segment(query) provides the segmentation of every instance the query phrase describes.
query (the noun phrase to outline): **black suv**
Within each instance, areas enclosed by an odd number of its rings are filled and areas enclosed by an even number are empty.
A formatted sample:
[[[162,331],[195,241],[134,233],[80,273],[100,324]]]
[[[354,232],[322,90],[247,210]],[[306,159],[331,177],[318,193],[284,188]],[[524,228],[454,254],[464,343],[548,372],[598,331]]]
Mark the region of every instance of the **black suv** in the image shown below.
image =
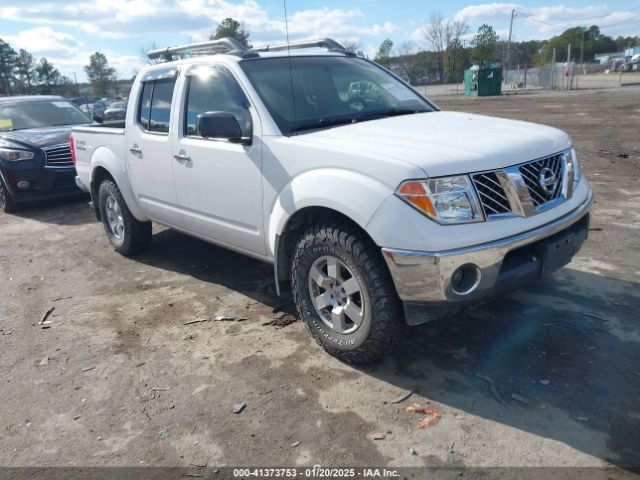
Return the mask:
[[[72,125],[88,124],[92,121],[80,110],[70,102],[59,96],[19,96],[0,98],[0,210],[7,212],[14,210],[18,203],[78,194],[82,192],[75,184],[75,170],[72,159],[69,137]]]

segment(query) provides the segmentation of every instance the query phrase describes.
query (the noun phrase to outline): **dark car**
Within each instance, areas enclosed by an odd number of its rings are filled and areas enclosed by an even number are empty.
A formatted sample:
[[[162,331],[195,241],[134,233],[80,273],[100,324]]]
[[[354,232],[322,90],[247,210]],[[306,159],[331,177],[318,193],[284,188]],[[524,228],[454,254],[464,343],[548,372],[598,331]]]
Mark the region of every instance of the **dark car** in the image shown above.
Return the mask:
[[[102,100],[97,100],[93,105],[93,110],[92,115],[95,117],[102,118],[107,108],[107,107],[106,103]]]
[[[110,104],[104,112],[103,119],[104,122],[125,120],[126,114],[127,103],[123,101],[117,101]]]
[[[69,137],[72,125],[91,124],[89,117],[70,102],[59,96],[0,97],[0,210],[7,212],[15,209],[17,205],[24,202],[78,194],[82,192],[75,184],[75,170],[72,160]]]

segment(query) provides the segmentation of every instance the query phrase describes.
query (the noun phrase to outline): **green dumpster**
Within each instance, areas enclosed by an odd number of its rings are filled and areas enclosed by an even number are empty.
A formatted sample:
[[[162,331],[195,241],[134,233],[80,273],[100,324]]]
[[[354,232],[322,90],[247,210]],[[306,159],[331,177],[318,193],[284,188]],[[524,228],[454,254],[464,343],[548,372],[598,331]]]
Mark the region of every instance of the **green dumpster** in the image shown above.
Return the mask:
[[[464,78],[464,88],[465,96],[487,96],[500,95],[501,93],[502,75],[502,69],[498,68],[474,69],[472,68],[465,71]]]

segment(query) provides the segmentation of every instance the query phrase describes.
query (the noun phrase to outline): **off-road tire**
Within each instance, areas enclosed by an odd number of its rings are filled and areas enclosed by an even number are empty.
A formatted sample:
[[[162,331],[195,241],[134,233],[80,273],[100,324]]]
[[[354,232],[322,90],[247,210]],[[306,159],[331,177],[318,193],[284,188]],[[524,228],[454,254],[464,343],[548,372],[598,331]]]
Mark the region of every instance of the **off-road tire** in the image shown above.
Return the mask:
[[[17,209],[17,205],[10,193],[4,184],[3,180],[0,178],[0,211],[7,213],[12,213]]]
[[[151,240],[152,232],[151,222],[141,222],[136,219],[128,208],[117,185],[110,179],[106,179],[100,184],[98,194],[98,202],[102,221],[105,231],[110,243],[117,252],[125,256],[131,256],[144,251],[148,249]],[[120,239],[115,236],[109,225],[106,209],[106,203],[108,197],[112,197],[118,204],[122,217],[124,228],[123,238]]]
[[[316,341],[320,345],[330,354],[345,362],[353,364],[362,364],[374,362],[392,350],[403,337],[407,329],[400,300],[397,295],[388,269],[384,262],[379,248],[359,230],[346,222],[327,219],[309,228],[300,235],[292,256],[291,282],[294,301],[299,315]],[[312,301],[309,286],[309,274],[311,267],[317,259],[327,255],[335,257],[345,264],[358,279],[362,289],[362,296],[366,305],[364,319],[356,331],[349,334],[340,334],[328,327],[317,312]]]

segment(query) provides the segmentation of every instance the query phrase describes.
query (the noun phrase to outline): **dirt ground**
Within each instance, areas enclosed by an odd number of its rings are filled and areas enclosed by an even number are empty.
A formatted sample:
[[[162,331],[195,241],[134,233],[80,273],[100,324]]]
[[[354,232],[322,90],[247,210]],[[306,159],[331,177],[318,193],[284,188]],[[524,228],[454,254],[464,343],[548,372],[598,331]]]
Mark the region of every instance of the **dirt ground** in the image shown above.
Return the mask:
[[[596,200],[589,240],[573,262],[548,280],[434,323],[413,328],[409,338],[381,364],[356,369],[327,356],[292,315],[292,306],[276,296],[269,266],[157,226],[151,251],[132,260],[114,254],[86,199],[48,202],[0,218],[0,466],[302,466],[593,467],[609,476],[630,476],[640,468],[640,217],[640,88],[611,91],[516,95],[493,98],[435,97],[440,107],[547,123],[571,133],[584,171],[595,191]],[[415,428],[422,416],[405,412],[406,405],[433,406],[442,417],[426,429]],[[211,319],[217,315],[246,316],[246,321],[210,321],[185,325],[190,320]],[[51,322],[44,328],[38,323],[52,306]],[[240,414],[231,413],[236,403],[247,404]],[[409,391],[414,391],[408,399],[393,403]],[[375,432],[385,435],[380,441],[370,438]]]

